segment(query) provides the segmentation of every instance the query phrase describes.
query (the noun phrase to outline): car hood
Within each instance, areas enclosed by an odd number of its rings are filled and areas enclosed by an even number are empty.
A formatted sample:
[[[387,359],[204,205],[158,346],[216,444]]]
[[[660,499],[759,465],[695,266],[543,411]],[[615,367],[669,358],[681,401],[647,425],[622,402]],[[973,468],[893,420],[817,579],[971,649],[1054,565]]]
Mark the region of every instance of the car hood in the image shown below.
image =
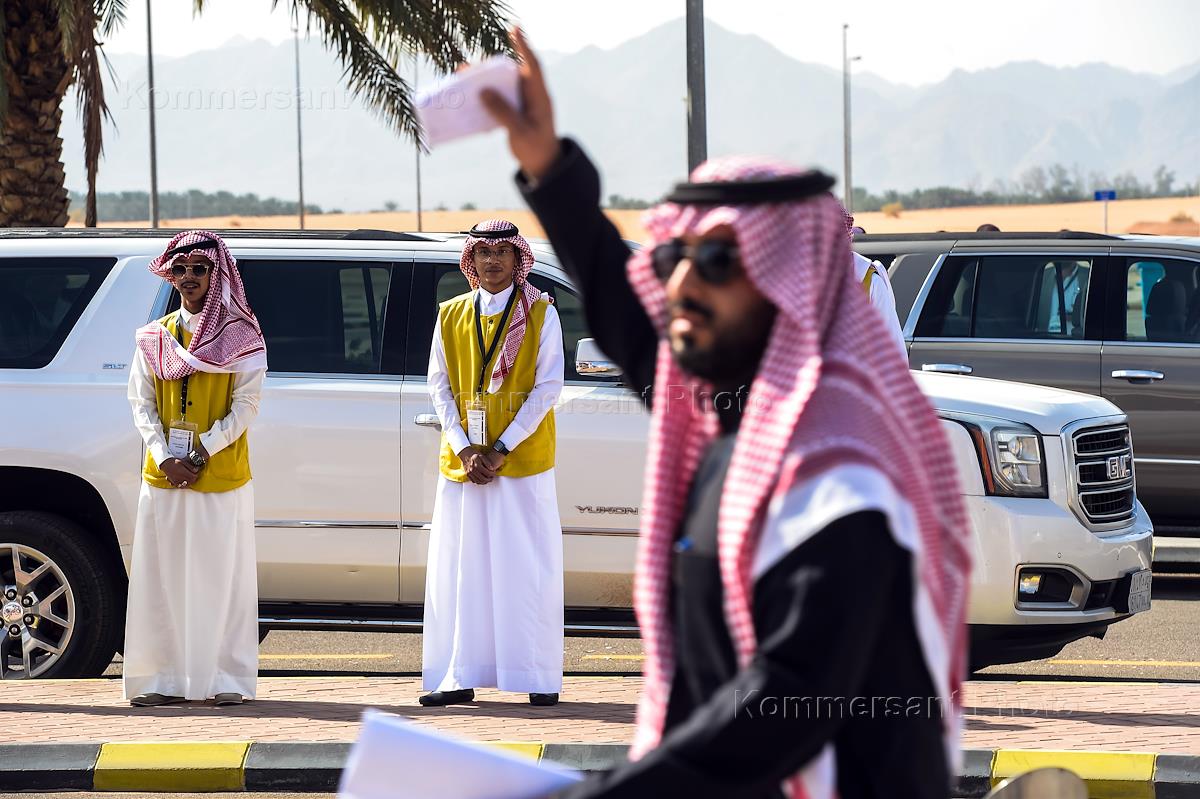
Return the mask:
[[[1109,401],[1087,394],[1029,384],[983,378],[912,371],[915,380],[937,410],[976,414],[1025,423],[1046,435],[1059,435],[1066,425],[1080,420],[1121,415],[1121,411]]]

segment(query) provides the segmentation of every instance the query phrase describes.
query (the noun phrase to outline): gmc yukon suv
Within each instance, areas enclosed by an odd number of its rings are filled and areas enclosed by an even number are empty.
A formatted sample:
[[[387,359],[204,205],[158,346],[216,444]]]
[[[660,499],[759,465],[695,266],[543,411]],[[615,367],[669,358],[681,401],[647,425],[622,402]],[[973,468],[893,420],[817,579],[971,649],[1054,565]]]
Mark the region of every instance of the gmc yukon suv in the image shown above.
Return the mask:
[[[955,233],[857,237],[854,248],[889,265],[913,369],[1039,384],[1104,397],[1126,413],[1137,450],[1135,461],[1137,493],[1153,521],[1157,535],[1156,561],[1172,563],[1200,563],[1200,336],[1200,239],[1126,235],[1114,236],[1066,231],[1058,233]],[[1077,500],[1097,519],[1120,510],[1106,508],[1107,494],[1082,492]]]
[[[262,626],[271,628],[419,630],[440,433],[425,379],[437,303],[467,289],[458,267],[462,236],[364,232],[230,232],[226,234],[268,342],[269,369],[259,417],[251,430]],[[121,645],[126,584],[143,452],[125,395],[135,328],[178,307],[178,295],[145,268],[171,236],[168,230],[0,230],[0,677],[66,677],[99,673]],[[1040,657],[1150,606],[1151,523],[1133,493],[1127,418],[1109,402],[1093,396],[1015,383],[924,373],[917,378],[946,425],[974,526],[975,568],[970,612],[976,665]],[[648,416],[587,337],[579,300],[546,244],[533,241],[537,262],[532,281],[553,296],[562,319],[567,382],[558,406],[558,488],[563,531],[567,623],[570,634],[632,634],[631,589]]]

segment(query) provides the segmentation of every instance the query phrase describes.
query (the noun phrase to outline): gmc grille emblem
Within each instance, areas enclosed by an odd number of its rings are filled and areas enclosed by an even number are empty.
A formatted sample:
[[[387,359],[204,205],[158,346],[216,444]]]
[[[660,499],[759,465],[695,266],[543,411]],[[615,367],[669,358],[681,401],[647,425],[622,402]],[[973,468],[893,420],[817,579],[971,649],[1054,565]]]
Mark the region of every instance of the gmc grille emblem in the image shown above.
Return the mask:
[[[1130,468],[1131,456],[1127,455],[1109,457],[1106,462],[1107,472],[1107,476],[1109,480],[1118,480],[1128,478],[1130,474]]]

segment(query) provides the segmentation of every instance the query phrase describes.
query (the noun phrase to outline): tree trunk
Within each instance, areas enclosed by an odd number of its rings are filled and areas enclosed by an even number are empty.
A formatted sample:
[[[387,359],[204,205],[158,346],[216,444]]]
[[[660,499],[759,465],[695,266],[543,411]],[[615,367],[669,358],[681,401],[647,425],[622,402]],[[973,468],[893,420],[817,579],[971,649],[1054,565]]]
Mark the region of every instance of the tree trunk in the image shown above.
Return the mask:
[[[9,89],[8,113],[0,125],[0,227],[38,226],[61,227],[68,222],[68,196],[62,159],[63,142],[59,135],[62,118],[61,106],[71,77],[64,53],[57,12],[51,0],[6,0],[0,4],[5,18],[5,33],[2,45],[5,49],[5,63],[1,77]]]

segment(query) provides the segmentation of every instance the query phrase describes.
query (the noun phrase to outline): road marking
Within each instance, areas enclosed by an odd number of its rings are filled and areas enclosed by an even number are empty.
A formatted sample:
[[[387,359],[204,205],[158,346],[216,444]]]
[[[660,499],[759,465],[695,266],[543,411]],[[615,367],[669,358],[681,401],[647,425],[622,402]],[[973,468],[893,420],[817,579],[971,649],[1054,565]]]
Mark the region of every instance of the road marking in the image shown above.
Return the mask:
[[[596,655],[583,655],[581,660],[616,660],[629,661],[644,660],[645,654],[598,654]]]
[[[1195,668],[1200,667],[1200,661],[1174,661],[1146,660],[1142,661],[1134,660],[1097,660],[1075,659],[1054,659],[1049,662],[1055,665],[1081,665],[1124,666],[1170,667],[1181,668]]]
[[[397,656],[392,654],[385,654],[374,653],[370,654],[299,654],[295,655],[287,654],[259,654],[259,660],[375,660],[389,659]]]

